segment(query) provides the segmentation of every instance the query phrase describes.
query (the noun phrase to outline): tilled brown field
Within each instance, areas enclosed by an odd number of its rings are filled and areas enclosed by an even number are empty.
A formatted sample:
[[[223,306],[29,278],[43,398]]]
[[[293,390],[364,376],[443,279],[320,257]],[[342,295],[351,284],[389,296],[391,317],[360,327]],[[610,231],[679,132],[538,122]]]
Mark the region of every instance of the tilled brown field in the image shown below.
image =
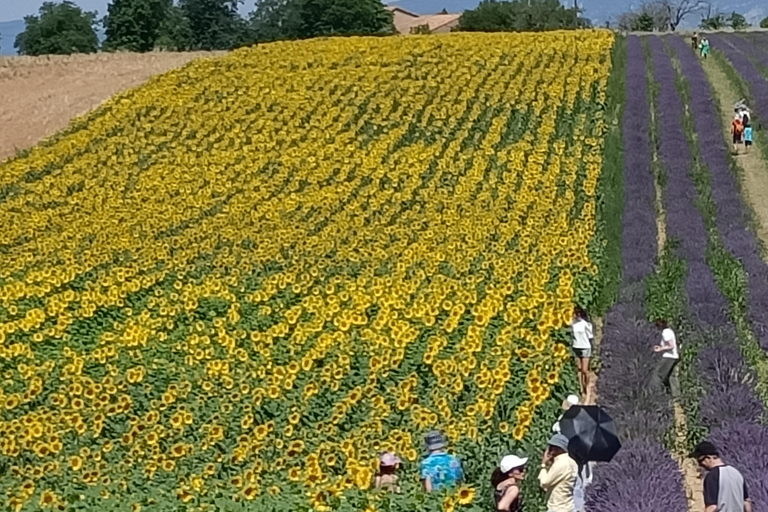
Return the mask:
[[[0,58],[0,161],[14,154],[16,150],[28,148],[43,139],[66,127],[72,119],[89,111],[116,93],[141,84],[154,75],[160,74],[185,64],[196,58],[213,56],[213,53],[175,53],[157,52],[145,54],[124,53],[65,56]]]

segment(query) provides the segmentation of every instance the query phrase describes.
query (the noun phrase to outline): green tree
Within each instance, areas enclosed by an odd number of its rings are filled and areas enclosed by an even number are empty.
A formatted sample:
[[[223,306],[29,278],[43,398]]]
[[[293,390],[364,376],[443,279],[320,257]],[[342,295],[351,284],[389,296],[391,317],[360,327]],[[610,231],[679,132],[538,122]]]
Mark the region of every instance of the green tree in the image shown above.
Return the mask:
[[[231,49],[248,43],[252,38],[246,22],[238,13],[238,6],[243,0],[180,0],[181,11],[189,21],[189,28],[191,32],[191,45],[193,49],[210,50],[222,50]]]
[[[726,27],[728,24],[727,20],[723,14],[718,13],[702,19],[699,25],[701,29],[706,30],[720,30]]]
[[[250,14],[250,22],[256,41],[270,41],[300,38],[302,29],[301,6],[297,0],[259,0],[256,5],[256,10]]]
[[[24,17],[25,25],[25,30],[17,36],[14,46],[20,54],[25,55],[92,53],[98,50],[99,42],[94,27],[96,20],[96,12],[85,12],[69,0],[60,3],[46,2],[39,8],[39,16],[32,15]]]
[[[476,9],[465,11],[459,21],[459,30],[492,32],[497,31],[527,31],[550,30],[572,28],[582,28],[590,25],[589,20],[581,17],[578,8],[567,8],[562,5],[559,0],[515,0],[509,1],[483,0]]]
[[[654,30],[655,26],[653,17],[649,14],[644,12],[639,15],[634,21],[631,26],[631,31],[639,31],[650,32]]]
[[[139,52],[151,51],[160,37],[163,26],[173,4],[172,0],[113,0],[108,6],[108,14],[104,18],[103,23],[106,33],[105,48],[110,50],[123,49]]]
[[[761,20],[761,21],[759,25],[762,28],[768,28],[768,16]]]
[[[745,17],[741,14],[734,11],[730,15],[727,20],[728,25],[735,30],[742,30],[747,28],[751,25],[747,21]]]
[[[313,37],[335,35],[381,35],[394,33],[393,17],[380,0],[299,0],[299,15],[301,20],[300,37]]]
[[[184,14],[180,7],[172,5],[160,28],[160,34],[155,43],[155,48],[170,51],[185,51],[193,48],[192,32],[189,20]]]

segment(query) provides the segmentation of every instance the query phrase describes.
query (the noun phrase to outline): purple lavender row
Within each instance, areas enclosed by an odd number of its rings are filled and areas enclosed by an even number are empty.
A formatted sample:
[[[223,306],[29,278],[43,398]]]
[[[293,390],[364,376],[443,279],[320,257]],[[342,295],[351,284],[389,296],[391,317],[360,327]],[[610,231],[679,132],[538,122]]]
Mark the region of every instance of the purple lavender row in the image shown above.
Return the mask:
[[[623,118],[624,162],[624,205],[622,247],[623,286],[642,281],[652,272],[657,252],[657,230],[654,204],[656,198],[651,165],[650,117],[647,101],[642,49],[638,38],[631,36],[628,40],[628,53],[626,101]]]
[[[688,267],[686,282],[688,309],[702,324],[707,323],[713,326],[722,326],[728,323],[728,303],[717,286],[712,272],[706,261],[708,235],[702,215],[695,203],[697,192],[689,173],[693,161],[682,124],[684,113],[683,105],[675,86],[676,74],[669,56],[665,52],[664,43],[659,37],[650,37],[649,42],[653,59],[655,79],[660,86],[657,111],[659,131],[659,155],[667,175],[666,185],[663,196],[663,202],[666,214],[667,235],[680,241],[680,252]]]
[[[728,147],[720,129],[712,128],[722,126],[722,121],[718,112],[713,103],[713,93],[698,59],[684,40],[678,37],[671,37],[667,40],[676,53],[690,87],[690,108],[693,118],[703,161],[711,173],[712,198],[716,206],[716,223],[725,247],[730,253],[741,261],[748,275],[749,303],[749,320],[762,348],[768,350],[768,268],[761,258],[756,240],[752,232],[747,228],[748,224],[745,207],[734,177],[730,170],[728,159]]]
[[[648,386],[647,377],[653,371],[654,361],[649,350],[654,335],[645,319],[643,307],[644,293],[644,280],[652,271],[657,252],[654,202],[655,192],[651,168],[650,113],[646,99],[646,85],[643,53],[639,38],[631,35],[627,40],[626,101],[623,120],[625,200],[624,204],[622,245],[623,281],[619,302],[608,312],[601,347],[602,368],[599,383],[600,402],[612,415],[625,445],[611,463],[598,465],[595,469],[595,483],[587,492],[587,509],[593,512],[637,512],[651,510],[662,512],[684,512],[688,509],[681,474],[675,461],[659,441],[673,422],[670,402],[667,396]]]

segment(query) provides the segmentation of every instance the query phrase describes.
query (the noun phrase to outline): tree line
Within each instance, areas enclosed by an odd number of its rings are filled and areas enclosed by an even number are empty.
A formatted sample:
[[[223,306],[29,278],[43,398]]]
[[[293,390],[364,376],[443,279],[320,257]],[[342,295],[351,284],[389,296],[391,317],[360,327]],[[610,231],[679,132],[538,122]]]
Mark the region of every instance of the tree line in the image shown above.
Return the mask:
[[[380,0],[256,0],[255,9],[246,17],[241,16],[239,9],[244,0],[110,0],[105,17],[98,18],[97,13],[84,11],[70,0],[44,3],[38,14],[25,17],[25,30],[17,37],[14,45],[20,54],[31,55],[84,53],[121,50],[143,52],[159,49],[173,51],[204,50],[225,50],[270,41],[340,35],[394,35],[393,15]],[[531,31],[588,28],[592,23],[583,14],[576,0],[569,6],[571,0],[482,0],[475,9],[465,11],[459,20],[458,31]],[[702,16],[701,28],[713,30],[729,27],[739,30],[748,27],[745,17],[735,12],[728,16],[712,12],[711,4],[704,0],[656,0],[643,3],[640,7],[619,17],[618,29],[634,31],[674,31],[686,17],[709,6]],[[104,41],[100,42],[97,32],[98,27],[104,28]],[[760,25],[768,29],[768,17]]]
[[[745,17],[741,14],[734,11],[728,14],[716,10],[710,1],[704,0],[655,0],[642,3],[637,9],[622,14],[618,20],[618,29],[628,31],[675,31],[687,16],[698,13],[702,16],[698,27],[703,30],[721,30],[727,28],[735,30],[743,30],[750,27]],[[768,16],[759,23],[761,28],[768,28]]]
[[[226,50],[261,42],[339,35],[394,35],[393,15],[380,0],[256,0],[254,11],[244,18],[238,11],[244,0],[111,0],[102,19],[94,12],[85,11],[70,0],[44,3],[38,14],[25,17],[25,29],[16,39],[14,46],[22,55],[64,54],[122,50],[138,52],[145,52],[157,49],[175,51],[200,50]],[[460,19],[459,30],[478,31],[550,30],[589,27],[589,20],[583,18],[578,6],[567,8],[558,0],[483,0],[476,9],[466,11]],[[97,31],[103,29],[104,41],[100,42]]]

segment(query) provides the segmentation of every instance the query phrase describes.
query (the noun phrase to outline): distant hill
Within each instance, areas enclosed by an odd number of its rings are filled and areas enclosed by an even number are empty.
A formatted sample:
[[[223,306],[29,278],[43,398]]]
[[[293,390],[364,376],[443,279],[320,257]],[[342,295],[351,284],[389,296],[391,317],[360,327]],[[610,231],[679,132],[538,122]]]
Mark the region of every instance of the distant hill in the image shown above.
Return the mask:
[[[15,55],[16,52],[13,46],[17,35],[24,31],[25,25],[23,20],[14,20],[16,21],[0,22],[0,55]]]

